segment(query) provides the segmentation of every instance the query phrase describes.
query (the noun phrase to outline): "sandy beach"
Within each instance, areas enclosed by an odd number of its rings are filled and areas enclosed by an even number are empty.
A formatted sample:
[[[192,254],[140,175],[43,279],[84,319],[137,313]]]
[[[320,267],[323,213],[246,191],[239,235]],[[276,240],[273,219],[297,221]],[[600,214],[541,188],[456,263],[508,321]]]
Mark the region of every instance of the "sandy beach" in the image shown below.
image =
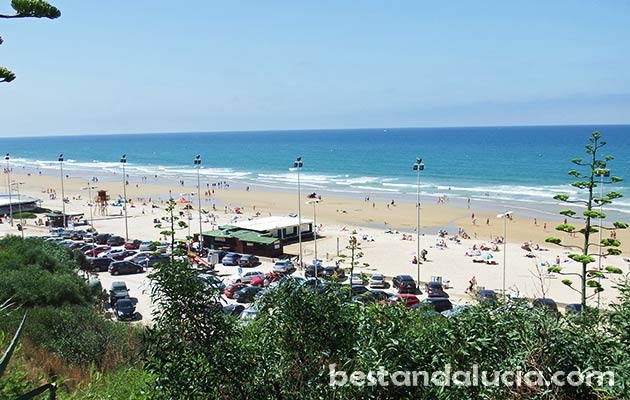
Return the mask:
[[[554,227],[563,221],[559,218],[546,220],[523,217],[514,212],[511,219],[496,218],[503,210],[476,209],[474,201],[468,207],[458,207],[428,199],[420,207],[420,248],[428,250],[427,261],[420,265],[421,281],[437,276],[450,283],[452,296],[465,302],[469,297],[464,292],[471,277],[475,276],[479,286],[501,291],[504,271],[508,291],[528,297],[541,297],[543,293],[561,303],[579,302],[580,296],[560,282],[564,277],[547,275],[545,264],[553,264],[558,256],[565,271],[578,272],[581,265],[567,259],[569,250],[543,242],[549,236],[560,236],[566,244],[579,245],[582,237],[556,233]],[[306,192],[297,197],[297,192],[263,191],[254,188],[208,187],[201,185],[201,207],[213,214],[210,218],[202,217],[202,230],[207,231],[226,223],[236,215],[239,219],[284,215],[297,212],[300,203],[302,218],[314,220],[321,228],[317,241],[317,258],[333,263],[347,246],[349,237],[353,234],[359,238],[363,255],[359,262],[366,273],[382,272],[389,277],[401,274],[417,275],[417,265],[410,263],[418,248],[416,228],[418,211],[413,203],[377,201],[323,196],[321,202],[315,205],[307,204]],[[159,229],[155,228],[152,220],[165,216],[164,203],[169,196],[190,198],[193,208],[189,228],[178,232],[177,237],[183,239],[187,234],[199,232],[198,198],[196,182],[185,185],[148,182],[143,179],[132,179],[125,188],[127,198],[133,200],[134,206],[128,208],[127,227],[130,239],[161,240]],[[90,191],[94,199],[98,190],[106,190],[112,202],[119,196],[123,196],[122,181],[90,182],[70,176],[63,180],[65,197],[70,201],[64,205],[66,213],[83,213],[85,219],[92,220],[96,231],[125,235],[125,219],[121,208],[110,205],[103,210],[93,207],[90,215]],[[31,174],[13,174],[10,179],[20,183],[20,193],[42,199],[42,207],[53,210],[62,210],[60,177]],[[507,246],[500,243],[494,251],[487,251],[495,265],[474,262],[466,253],[483,245],[492,246],[492,241],[504,235],[507,239]],[[630,253],[626,250],[623,255],[603,258],[602,266],[613,265],[628,273],[628,263],[623,260]],[[600,295],[604,306],[616,297],[612,279],[601,281],[607,290]],[[31,220],[25,225],[24,236],[47,235],[47,228],[35,226]],[[315,258],[315,242],[306,240],[302,245],[305,261]],[[22,234],[5,221],[0,227],[0,234]],[[616,237],[624,244],[630,244],[630,232],[619,230]],[[541,248],[528,253],[520,248],[525,241]],[[299,254],[299,244],[285,246],[285,253]],[[459,237],[459,242],[449,239],[464,231],[470,238]],[[448,232],[443,239],[437,236],[440,230]],[[50,199],[50,191],[56,192],[56,199]],[[241,208],[241,214],[234,214],[235,207]],[[272,260],[263,260],[270,268]],[[578,278],[573,277],[574,284],[578,286]],[[442,240],[447,247],[437,246]]]

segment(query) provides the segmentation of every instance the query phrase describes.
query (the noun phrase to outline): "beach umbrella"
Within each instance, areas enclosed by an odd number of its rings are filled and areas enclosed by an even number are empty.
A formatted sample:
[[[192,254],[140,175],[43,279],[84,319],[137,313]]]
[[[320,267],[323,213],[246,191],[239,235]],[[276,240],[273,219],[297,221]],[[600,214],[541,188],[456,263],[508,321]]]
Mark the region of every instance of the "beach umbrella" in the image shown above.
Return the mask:
[[[493,258],[493,255],[492,254],[488,252],[484,252],[482,255],[482,258],[485,260],[489,260]]]
[[[185,204],[189,202],[186,198],[182,197],[181,197],[175,201],[180,204]]]

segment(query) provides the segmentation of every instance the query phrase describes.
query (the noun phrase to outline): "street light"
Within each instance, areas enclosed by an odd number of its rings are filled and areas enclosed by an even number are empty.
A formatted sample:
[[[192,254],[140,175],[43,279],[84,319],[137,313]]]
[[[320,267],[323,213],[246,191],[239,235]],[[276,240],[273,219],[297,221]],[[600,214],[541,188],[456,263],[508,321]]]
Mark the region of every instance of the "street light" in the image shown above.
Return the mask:
[[[202,224],[201,198],[200,191],[200,178],[201,158],[200,154],[195,156],[194,163],[197,169],[197,178],[198,198],[198,202],[199,224],[199,236],[198,240],[199,244],[198,249],[199,254],[201,254],[203,250]]]
[[[90,225],[92,229],[94,229],[93,222],[93,213],[92,206],[93,208],[92,199],[92,194],[91,190],[98,188],[95,186],[93,186],[89,183],[87,187],[81,189],[84,190],[88,190],[89,201],[88,204],[90,208]]]
[[[300,170],[303,165],[301,157],[297,157],[294,162],[294,166],[297,170],[297,184],[298,206],[298,231],[299,251],[299,255],[298,260],[300,268],[302,265],[302,254],[303,256],[302,248],[301,225],[301,205],[300,182]]]
[[[64,159],[63,154],[59,154],[58,160],[60,163],[60,168],[61,186],[62,208],[62,210],[63,226],[66,227],[67,220],[66,218],[65,205],[64,184],[63,163]]]
[[[25,182],[18,182],[14,181],[13,180],[12,185],[16,185],[17,189],[18,197],[18,212],[20,216],[20,222],[18,226],[21,233],[22,238],[24,238],[24,224],[22,214],[21,203],[22,205],[20,190],[20,185],[24,183]]]
[[[502,293],[504,300],[505,298],[506,276],[506,256],[507,236],[506,238],[507,232],[507,220],[513,212],[512,211],[508,211],[502,214],[498,214],[497,217],[503,219],[504,224],[503,235],[503,266],[502,289]]]
[[[317,199],[315,200],[311,200],[306,202],[306,204],[312,204],[313,206],[313,223],[314,245],[314,256],[315,260],[318,260],[317,243],[317,229],[316,208],[316,204],[318,204],[321,200]]]
[[[417,196],[416,200],[417,216],[417,224],[416,228],[417,238],[416,237],[417,249],[416,255],[417,263],[417,280],[418,288],[420,285],[420,277],[421,279],[420,270],[421,259],[420,250],[421,246],[420,239],[420,180],[420,171],[424,170],[424,165],[422,162],[422,158],[417,158],[415,164],[413,164],[413,170],[417,172]]]
[[[126,179],[125,166],[127,161],[126,157],[126,153],[121,156],[120,163],[122,164],[123,186],[123,191],[124,201],[123,205],[124,209],[125,225],[125,240],[127,241],[129,238],[128,232],[127,209],[127,205],[126,184],[127,184]]]
[[[10,223],[13,228],[13,223],[12,204],[10,176],[11,170],[9,164],[10,156],[7,152],[5,158],[7,166],[6,168],[8,189],[9,195],[9,205]]]

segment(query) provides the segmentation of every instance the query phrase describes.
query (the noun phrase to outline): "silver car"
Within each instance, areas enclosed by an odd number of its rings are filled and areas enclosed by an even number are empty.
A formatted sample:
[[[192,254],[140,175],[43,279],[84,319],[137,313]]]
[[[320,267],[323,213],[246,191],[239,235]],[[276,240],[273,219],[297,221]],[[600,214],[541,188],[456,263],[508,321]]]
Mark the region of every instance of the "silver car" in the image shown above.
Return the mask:
[[[275,262],[273,267],[273,271],[275,272],[282,273],[289,273],[295,270],[295,265],[289,260],[280,260],[276,262]]]
[[[384,288],[386,287],[386,283],[384,275],[379,273],[380,274],[374,274],[370,277],[369,282],[369,286],[372,288]]]

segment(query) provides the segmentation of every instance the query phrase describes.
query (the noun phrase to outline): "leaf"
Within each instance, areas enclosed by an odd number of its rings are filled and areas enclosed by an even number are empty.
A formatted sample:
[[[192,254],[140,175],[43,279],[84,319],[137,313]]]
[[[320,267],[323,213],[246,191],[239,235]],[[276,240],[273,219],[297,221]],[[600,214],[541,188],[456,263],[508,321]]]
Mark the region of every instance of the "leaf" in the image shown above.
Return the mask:
[[[3,67],[0,67],[0,82],[9,82],[13,81],[16,77],[14,73],[7,69]]]
[[[17,15],[23,17],[42,18],[55,19],[61,16],[60,10],[43,0],[12,0],[11,4],[12,8],[16,11]]]
[[[17,346],[26,318],[27,314],[25,313],[21,322],[14,336],[10,345],[5,352],[3,356],[0,360],[0,377],[2,377],[11,358],[14,351]]]

